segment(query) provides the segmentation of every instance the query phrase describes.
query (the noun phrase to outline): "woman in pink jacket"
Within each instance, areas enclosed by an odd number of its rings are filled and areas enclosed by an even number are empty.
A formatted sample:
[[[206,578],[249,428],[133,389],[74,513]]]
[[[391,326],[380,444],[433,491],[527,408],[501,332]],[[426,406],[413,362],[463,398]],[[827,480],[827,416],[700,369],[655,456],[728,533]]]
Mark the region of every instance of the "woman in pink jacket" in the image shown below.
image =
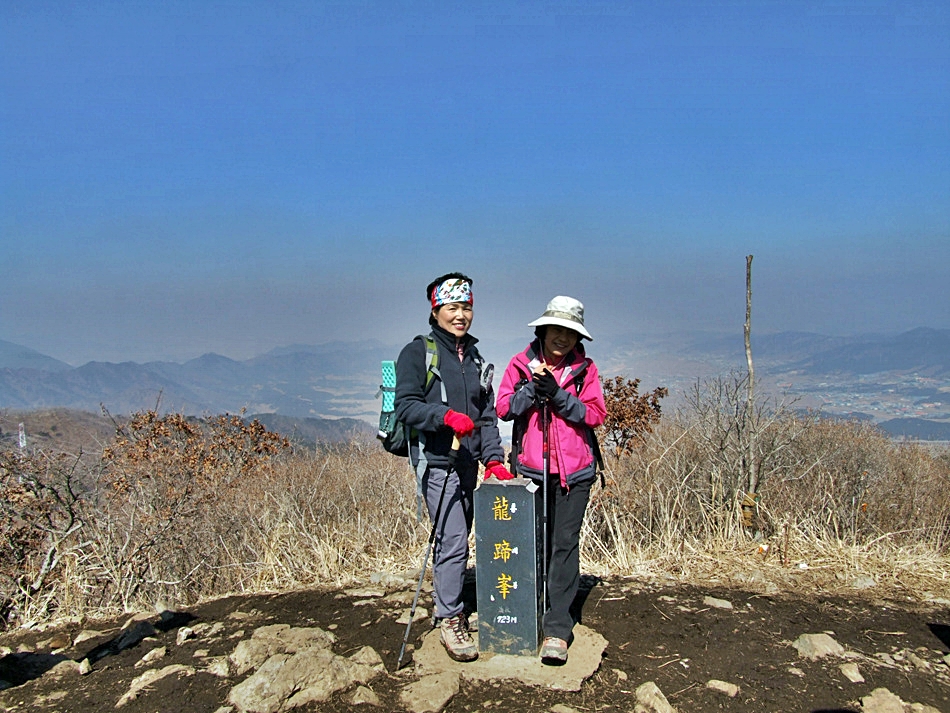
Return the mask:
[[[571,297],[557,296],[550,301],[543,315],[528,326],[534,326],[536,339],[523,351],[512,358],[501,381],[496,402],[497,414],[502,420],[515,420],[512,463],[517,474],[542,481],[545,468],[543,424],[547,425],[548,459],[548,526],[547,599],[543,622],[542,662],[553,664],[564,664],[574,622],[569,610],[579,587],[579,534],[597,469],[592,429],[603,423],[606,413],[605,403],[596,365],[585,354],[582,339],[593,339],[584,325],[584,305]]]

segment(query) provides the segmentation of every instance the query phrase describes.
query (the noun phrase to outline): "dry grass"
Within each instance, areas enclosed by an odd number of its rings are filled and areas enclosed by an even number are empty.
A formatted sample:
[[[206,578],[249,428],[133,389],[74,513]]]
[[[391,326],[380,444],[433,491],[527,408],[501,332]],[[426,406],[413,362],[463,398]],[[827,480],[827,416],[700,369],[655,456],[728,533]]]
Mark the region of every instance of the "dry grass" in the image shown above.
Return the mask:
[[[48,618],[178,605],[228,593],[342,585],[377,571],[396,572],[417,569],[429,530],[427,521],[416,522],[415,480],[405,461],[385,454],[375,441],[322,446],[317,451],[294,453],[280,437],[226,416],[200,424],[177,417],[144,414],[123,427],[101,456],[78,459],[35,452],[28,457],[6,450],[0,460],[0,499],[20,508],[0,532],[5,549],[0,563],[2,612],[7,625],[28,625]],[[741,432],[716,432],[713,420],[688,411],[667,419],[632,452],[610,461],[607,489],[595,488],[582,536],[582,569],[603,576],[629,576],[741,586],[758,591],[859,591],[873,583],[872,594],[932,598],[950,591],[950,456],[913,445],[897,445],[867,426],[777,413],[755,440],[762,459],[760,486],[752,507],[742,508],[741,465],[729,459],[748,450],[734,446]]]

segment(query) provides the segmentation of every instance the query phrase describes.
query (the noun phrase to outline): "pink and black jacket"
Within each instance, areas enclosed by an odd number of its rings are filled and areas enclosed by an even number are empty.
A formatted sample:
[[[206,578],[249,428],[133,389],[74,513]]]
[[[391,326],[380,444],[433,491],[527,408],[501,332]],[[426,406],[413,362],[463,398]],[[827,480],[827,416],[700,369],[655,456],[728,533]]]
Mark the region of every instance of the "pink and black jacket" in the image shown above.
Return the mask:
[[[607,413],[597,368],[593,361],[585,356],[583,345],[579,342],[574,350],[553,373],[560,387],[551,402],[551,420],[549,428],[550,473],[558,475],[563,488],[596,478],[596,466],[591,429],[602,424]],[[542,453],[543,437],[532,377],[533,370],[540,364],[540,344],[536,339],[522,352],[513,357],[504,374],[497,394],[496,407],[498,417],[506,421],[526,418],[517,465],[518,474],[541,480],[543,471]],[[582,383],[579,393],[576,384]]]

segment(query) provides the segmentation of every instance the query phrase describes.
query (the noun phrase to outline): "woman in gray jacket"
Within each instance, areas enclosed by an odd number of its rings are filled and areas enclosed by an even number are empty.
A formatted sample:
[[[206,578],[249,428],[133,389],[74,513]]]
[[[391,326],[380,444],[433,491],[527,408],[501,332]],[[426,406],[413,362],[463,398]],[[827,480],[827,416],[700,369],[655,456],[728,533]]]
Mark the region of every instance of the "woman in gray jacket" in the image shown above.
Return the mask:
[[[477,481],[479,461],[486,465],[486,475],[504,479],[513,477],[502,465],[504,455],[498,430],[490,374],[475,345],[477,340],[469,334],[473,316],[472,280],[461,273],[449,273],[434,280],[425,290],[430,307],[430,344],[434,342],[437,356],[433,359],[426,337],[418,337],[403,348],[396,363],[395,415],[410,431],[410,457],[420,476],[429,515],[436,530],[433,563],[435,617],[439,621],[441,640],[450,657],[459,661],[472,661],[479,655],[469,632],[462,599],[462,588],[468,560],[468,540],[473,520],[473,494]],[[451,452],[455,436],[461,441],[452,467]],[[433,378],[427,375],[435,368]]]

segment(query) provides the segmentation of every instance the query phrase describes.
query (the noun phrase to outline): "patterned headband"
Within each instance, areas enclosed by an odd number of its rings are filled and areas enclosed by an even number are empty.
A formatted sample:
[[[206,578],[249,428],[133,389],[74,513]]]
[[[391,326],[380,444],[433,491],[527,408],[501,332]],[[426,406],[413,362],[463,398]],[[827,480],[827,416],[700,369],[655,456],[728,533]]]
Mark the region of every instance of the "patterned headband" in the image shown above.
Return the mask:
[[[443,305],[453,303],[465,303],[474,304],[471,282],[461,279],[450,279],[442,283],[432,291],[432,308],[435,309]]]

